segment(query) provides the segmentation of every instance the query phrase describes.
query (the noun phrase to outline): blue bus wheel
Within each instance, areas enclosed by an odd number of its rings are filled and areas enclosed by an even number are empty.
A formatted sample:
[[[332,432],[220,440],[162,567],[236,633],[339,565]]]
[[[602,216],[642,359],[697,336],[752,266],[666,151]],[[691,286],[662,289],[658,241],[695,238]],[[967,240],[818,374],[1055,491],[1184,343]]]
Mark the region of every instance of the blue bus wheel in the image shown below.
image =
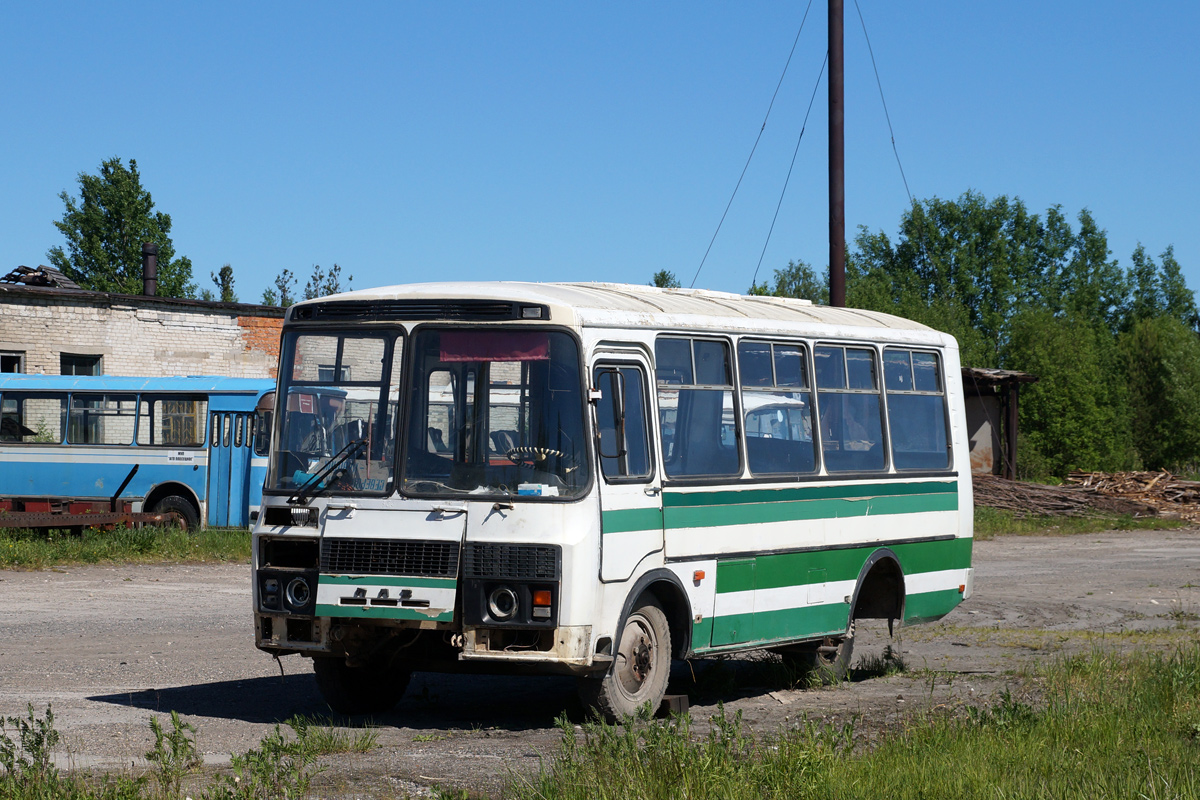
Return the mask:
[[[176,513],[179,526],[188,532],[198,531],[200,524],[199,514],[191,503],[186,499],[177,495],[171,495],[162,499],[154,506],[153,513]]]

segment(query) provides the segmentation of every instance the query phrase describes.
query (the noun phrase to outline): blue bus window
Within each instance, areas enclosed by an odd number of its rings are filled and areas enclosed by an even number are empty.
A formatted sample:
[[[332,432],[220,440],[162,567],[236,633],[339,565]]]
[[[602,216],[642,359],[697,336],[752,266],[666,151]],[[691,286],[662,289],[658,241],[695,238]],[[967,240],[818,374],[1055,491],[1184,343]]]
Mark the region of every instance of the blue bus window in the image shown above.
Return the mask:
[[[211,447],[215,448],[220,446],[221,426],[221,415],[218,413],[213,413],[211,420]]]
[[[207,413],[208,402],[204,397],[149,396],[149,401],[142,406],[149,405],[149,416],[142,419],[139,424],[139,444],[174,447],[201,447],[205,440],[204,424]]]
[[[224,414],[223,427],[222,446],[226,448],[230,446],[231,434],[231,414]]]
[[[245,420],[243,415],[237,414],[235,418],[234,431],[234,446],[239,448],[242,446],[244,435],[244,426]]]
[[[62,442],[67,416],[67,394],[56,394],[17,392],[5,392],[0,407],[0,442],[57,444]]]
[[[72,444],[111,445],[129,445],[133,443],[137,408],[135,395],[110,395],[72,394],[68,422],[68,442]]]

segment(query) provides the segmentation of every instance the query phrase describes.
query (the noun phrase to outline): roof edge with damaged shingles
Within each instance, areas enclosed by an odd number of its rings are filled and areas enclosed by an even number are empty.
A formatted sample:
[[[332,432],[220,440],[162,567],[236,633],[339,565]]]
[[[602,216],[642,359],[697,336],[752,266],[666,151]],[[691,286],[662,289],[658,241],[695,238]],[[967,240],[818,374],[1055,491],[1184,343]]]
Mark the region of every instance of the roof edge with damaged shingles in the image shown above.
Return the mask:
[[[65,288],[0,282],[0,302],[5,295],[37,297],[47,299],[57,299],[89,301],[100,301],[108,304],[145,305],[164,304],[199,310],[223,310],[231,312],[283,318],[287,310],[283,307],[255,304],[233,303],[156,295],[132,295],[103,292],[77,288]]]

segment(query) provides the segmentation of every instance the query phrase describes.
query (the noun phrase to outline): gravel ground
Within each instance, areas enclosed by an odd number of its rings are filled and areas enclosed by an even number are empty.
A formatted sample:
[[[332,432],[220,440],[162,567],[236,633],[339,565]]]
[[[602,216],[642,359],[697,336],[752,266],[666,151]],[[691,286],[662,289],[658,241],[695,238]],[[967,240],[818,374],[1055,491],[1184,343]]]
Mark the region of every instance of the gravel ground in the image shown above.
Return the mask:
[[[128,769],[152,744],[148,718],[175,710],[198,729],[198,744],[210,766],[228,763],[229,754],[254,747],[277,723],[295,714],[327,716],[306,660],[292,656],[278,662],[253,648],[248,566],[159,565],[73,568],[34,572],[0,571],[0,716],[23,715],[29,702],[39,714],[51,703],[63,741],[60,762],[72,767]],[[856,656],[878,656],[889,643],[907,665],[907,673],[807,691],[789,690],[776,671],[755,658],[675,665],[670,692],[692,695],[691,716],[702,726],[721,702],[759,731],[770,732],[801,716],[839,720],[855,717],[864,731],[885,729],[915,708],[946,702],[978,702],[1013,683],[1013,672],[1029,664],[1103,644],[1117,648],[1166,647],[1200,633],[1200,528],[1163,532],[1111,532],[1070,537],[1003,537],[975,544],[975,596],[938,624],[901,630],[889,641],[885,625],[869,624],[860,630]],[[493,795],[517,775],[531,774],[555,752],[560,734],[555,721],[565,711],[574,722],[583,718],[571,679],[509,678],[418,674],[395,713],[376,719],[379,747],[367,754],[328,757],[314,787],[320,796],[422,796],[435,784]]]

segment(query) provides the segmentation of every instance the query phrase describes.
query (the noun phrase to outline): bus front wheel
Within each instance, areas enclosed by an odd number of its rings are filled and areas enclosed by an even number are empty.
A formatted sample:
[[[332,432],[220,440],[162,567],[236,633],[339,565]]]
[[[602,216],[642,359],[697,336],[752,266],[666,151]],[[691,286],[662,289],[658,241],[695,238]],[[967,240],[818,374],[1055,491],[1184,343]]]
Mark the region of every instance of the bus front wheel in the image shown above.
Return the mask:
[[[164,498],[155,504],[153,513],[163,514],[172,512],[178,515],[179,524],[185,531],[194,533],[200,528],[200,521],[198,512],[188,500],[178,495],[171,495]]]
[[[377,659],[363,666],[349,666],[341,657],[314,657],[313,664],[317,684],[322,696],[333,711],[347,716],[390,712],[399,701],[407,688],[411,675],[409,671],[391,668],[384,659]]]
[[[666,692],[671,663],[671,638],[666,614],[657,601],[650,597],[643,597],[626,619],[612,666],[602,678],[582,678],[579,685],[580,695],[584,703],[596,709],[611,723],[636,713],[648,703],[650,714],[656,712]]]

